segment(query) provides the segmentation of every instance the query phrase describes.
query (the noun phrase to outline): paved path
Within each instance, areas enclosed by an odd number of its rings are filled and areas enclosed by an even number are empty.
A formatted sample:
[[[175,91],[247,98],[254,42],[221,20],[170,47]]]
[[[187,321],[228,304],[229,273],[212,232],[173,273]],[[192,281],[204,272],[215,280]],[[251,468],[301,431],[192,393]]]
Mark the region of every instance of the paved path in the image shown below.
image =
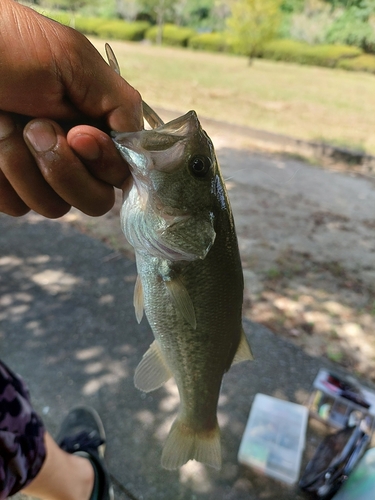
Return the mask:
[[[355,273],[367,284],[375,283],[375,173],[364,176],[352,175],[348,167],[344,171],[338,167],[322,168],[290,157],[254,151],[254,145],[245,128],[203,118],[202,125],[213,140],[228,189],[235,218],[241,253],[244,263],[255,261],[258,269],[269,269],[282,252],[291,249],[296,252],[309,254],[313,260],[320,262],[338,261],[344,268]],[[167,122],[179,114],[158,110]],[[267,146],[274,146],[271,140]]]
[[[225,377],[220,401],[219,418],[222,430],[223,468],[219,473],[193,462],[177,471],[169,472],[162,469],[160,463],[162,444],[179,403],[173,383],[146,396],[133,387],[133,375],[136,365],[152,340],[152,334],[146,322],[136,325],[132,304],[135,268],[133,261],[119,257],[103,244],[78,232],[69,225],[52,221],[31,214],[19,220],[0,215],[0,356],[28,381],[36,408],[43,416],[50,432],[54,435],[64,414],[75,404],[83,403],[93,405],[102,416],[108,435],[107,459],[115,483],[117,499],[158,500],[254,500],[258,499],[297,500],[303,498],[297,489],[260,476],[237,464],[236,456],[251,404],[256,393],[261,392],[305,404],[312,382],[319,368],[328,364],[325,360],[310,357],[261,326],[245,321],[245,329],[257,360],[236,366]],[[308,446],[304,456],[304,463],[318,442],[316,436],[309,431]]]
[[[219,473],[196,463],[191,463],[175,472],[164,471],[160,465],[162,444],[179,404],[173,383],[147,396],[133,388],[133,374],[136,366],[152,340],[152,334],[145,320],[139,326],[135,321],[132,302],[135,273],[134,262],[121,257],[103,244],[77,231],[66,223],[46,220],[31,214],[19,220],[0,215],[0,357],[28,380],[36,407],[43,416],[50,432],[54,435],[64,414],[75,404],[83,403],[93,405],[102,416],[108,435],[107,457],[118,499],[157,500],[254,500],[258,499],[297,500],[303,498],[296,487],[287,487],[238,465],[236,456],[253,398],[259,392],[306,404],[311,384],[319,368],[329,366],[328,362],[320,358],[313,358],[259,325],[245,321],[245,329],[256,357],[255,361],[234,367],[225,377],[220,401],[219,418],[222,430],[223,468]],[[350,265],[356,248],[356,262],[362,262],[367,274],[374,271],[373,248],[375,199],[372,181],[326,171],[296,161],[255,154],[245,156],[237,149],[243,146],[243,138],[233,139],[204,125],[209,132],[213,132],[224,174],[228,178],[242,252],[256,252],[272,261],[272,246],[267,254],[261,241],[283,241],[303,251],[305,244],[318,250],[335,246],[335,254]],[[320,440],[310,424],[304,464]],[[311,238],[311,209],[319,219],[318,234]],[[284,202],[289,208],[288,216],[277,208]],[[360,240],[364,242],[362,247],[353,243]],[[259,225],[259,214],[264,215]]]

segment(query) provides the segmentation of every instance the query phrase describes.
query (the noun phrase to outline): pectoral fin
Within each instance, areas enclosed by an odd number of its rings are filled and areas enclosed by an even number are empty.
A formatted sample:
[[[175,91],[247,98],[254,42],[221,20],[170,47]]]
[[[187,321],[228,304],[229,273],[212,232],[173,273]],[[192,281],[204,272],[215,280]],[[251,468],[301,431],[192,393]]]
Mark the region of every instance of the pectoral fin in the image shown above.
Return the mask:
[[[154,341],[143,357],[136,369],[134,377],[134,383],[137,388],[145,392],[150,392],[159,388],[173,376],[165,361],[157,341]]]
[[[253,360],[254,358],[249,344],[243,329],[242,330],[241,337],[239,345],[236,353],[233,360],[232,365],[248,360]]]
[[[134,291],[133,303],[134,305],[136,318],[138,323],[140,323],[143,317],[144,305],[143,290],[142,283],[138,274],[136,281]]]
[[[174,304],[177,309],[182,315],[187,322],[196,330],[196,318],[193,304],[189,294],[186,288],[181,281],[177,278],[173,278],[173,279],[165,281],[166,286],[170,296]]]

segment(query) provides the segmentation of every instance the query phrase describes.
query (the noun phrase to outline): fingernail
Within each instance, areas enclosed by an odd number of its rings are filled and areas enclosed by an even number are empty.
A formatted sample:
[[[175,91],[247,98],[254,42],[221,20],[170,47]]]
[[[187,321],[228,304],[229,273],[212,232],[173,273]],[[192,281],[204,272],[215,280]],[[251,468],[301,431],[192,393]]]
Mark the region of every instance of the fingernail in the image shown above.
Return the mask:
[[[6,139],[6,138],[10,136],[15,129],[15,125],[13,119],[6,115],[0,115],[0,140]]]
[[[101,151],[99,146],[97,142],[91,135],[87,134],[79,134],[72,139],[71,144],[74,149],[84,160],[93,161],[98,160],[101,155]]]
[[[57,138],[56,133],[53,127],[47,122],[38,122],[36,121],[29,125],[29,126],[25,132],[25,134],[32,147],[38,152],[45,152],[50,150],[54,148],[57,142]]]

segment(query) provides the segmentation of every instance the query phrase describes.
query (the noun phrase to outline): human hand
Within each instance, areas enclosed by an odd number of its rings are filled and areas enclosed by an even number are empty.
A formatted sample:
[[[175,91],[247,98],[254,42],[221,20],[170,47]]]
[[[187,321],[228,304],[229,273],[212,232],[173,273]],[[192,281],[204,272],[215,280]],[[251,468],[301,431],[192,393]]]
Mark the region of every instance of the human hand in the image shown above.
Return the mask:
[[[105,128],[123,131],[140,130],[142,122],[141,100],[140,95],[108,66],[96,50],[84,36],[69,28],[58,24],[11,0],[2,0],[0,22],[0,68],[2,76],[0,83],[0,211],[13,215],[21,215],[32,209],[48,217],[60,217],[73,206],[91,215],[101,215],[110,209],[114,200],[113,186],[122,187],[129,176],[128,168],[121,158],[108,135],[96,127],[81,125],[71,128],[67,135],[57,122],[87,123],[92,119],[100,122]],[[26,125],[23,131],[24,123],[20,115],[37,118]]]

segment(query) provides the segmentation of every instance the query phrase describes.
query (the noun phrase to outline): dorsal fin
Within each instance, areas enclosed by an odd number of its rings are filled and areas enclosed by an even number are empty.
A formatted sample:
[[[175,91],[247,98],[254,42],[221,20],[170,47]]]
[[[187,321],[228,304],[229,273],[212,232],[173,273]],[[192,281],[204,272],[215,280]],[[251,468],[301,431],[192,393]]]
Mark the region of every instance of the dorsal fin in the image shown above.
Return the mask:
[[[153,109],[146,103],[142,101],[143,110],[143,114],[144,118],[151,127],[153,129],[164,125],[163,121]],[[121,76],[120,67],[118,63],[117,59],[111,46],[107,42],[105,45],[105,49],[109,65],[117,74]]]
[[[120,68],[116,57],[113,50],[109,44],[107,42],[105,45],[105,49],[109,65],[118,75],[121,75]]]

